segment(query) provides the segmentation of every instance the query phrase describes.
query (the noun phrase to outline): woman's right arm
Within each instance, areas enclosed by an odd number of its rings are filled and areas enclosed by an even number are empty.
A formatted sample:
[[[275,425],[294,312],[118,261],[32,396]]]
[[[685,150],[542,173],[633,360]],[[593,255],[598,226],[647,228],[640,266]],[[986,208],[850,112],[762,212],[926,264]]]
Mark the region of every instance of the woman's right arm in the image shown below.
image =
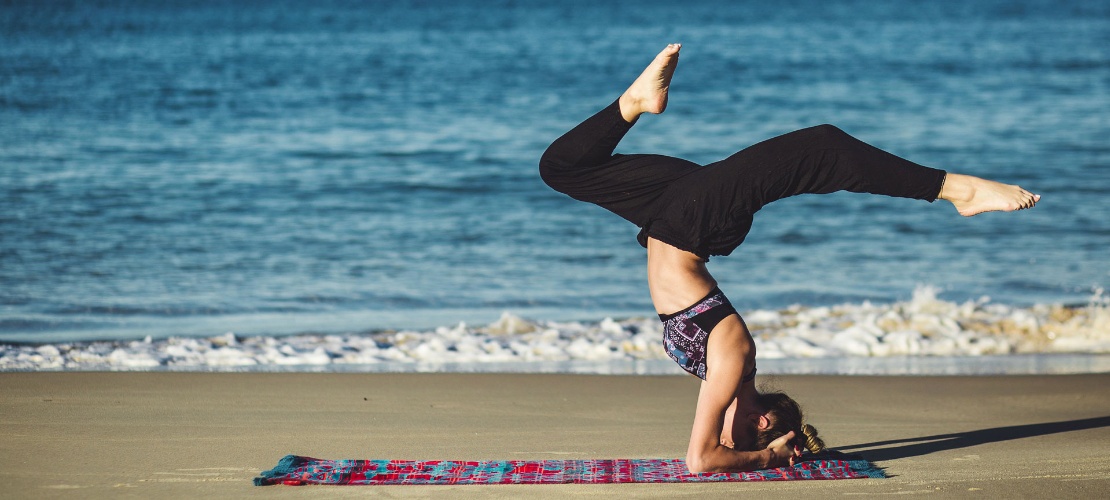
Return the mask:
[[[707,351],[707,378],[701,385],[686,461],[689,472],[742,472],[790,465],[796,454],[787,443],[793,438],[793,431],[774,441],[765,449],[757,451],[747,451],[735,450],[721,444],[721,435],[727,410],[740,392],[743,376],[754,365],[755,349],[754,342],[738,317],[730,316],[716,326],[710,336]],[[750,408],[737,408],[734,418],[741,419]]]

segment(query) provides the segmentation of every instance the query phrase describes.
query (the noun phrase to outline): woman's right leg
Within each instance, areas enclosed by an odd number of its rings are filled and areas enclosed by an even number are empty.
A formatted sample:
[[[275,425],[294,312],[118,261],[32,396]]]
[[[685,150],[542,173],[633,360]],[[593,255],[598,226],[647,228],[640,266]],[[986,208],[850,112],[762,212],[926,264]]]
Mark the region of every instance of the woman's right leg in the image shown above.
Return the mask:
[[[572,129],[550,145],[540,160],[540,176],[550,187],[573,198],[599,205],[638,225],[654,211],[653,204],[673,181],[700,168],[697,164],[680,159],[659,155],[629,155],[613,154],[616,147],[641,113],[661,113],[666,105],[666,90],[677,61],[678,45],[672,45],[663,50],[624,94],[620,99]]]

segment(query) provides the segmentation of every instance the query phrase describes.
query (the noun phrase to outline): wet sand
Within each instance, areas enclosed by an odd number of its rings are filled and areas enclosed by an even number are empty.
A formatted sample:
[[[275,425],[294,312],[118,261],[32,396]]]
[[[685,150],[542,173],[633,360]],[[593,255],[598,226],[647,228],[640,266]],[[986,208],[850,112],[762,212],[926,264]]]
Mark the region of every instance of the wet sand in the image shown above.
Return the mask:
[[[6,498],[102,497],[347,497],[371,495],[402,498],[442,498],[594,497],[603,498],[690,497],[803,498],[808,495],[848,497],[910,495],[950,498],[1099,498],[1110,494],[1110,375],[963,377],[894,377],[798,376],[761,377],[762,383],[795,395],[831,447],[860,453],[886,469],[889,479],[752,483],[521,486],[255,487],[250,480],[289,453],[327,458],[498,459],[677,457],[684,455],[698,384],[692,377],[460,374],[0,373],[0,469]]]

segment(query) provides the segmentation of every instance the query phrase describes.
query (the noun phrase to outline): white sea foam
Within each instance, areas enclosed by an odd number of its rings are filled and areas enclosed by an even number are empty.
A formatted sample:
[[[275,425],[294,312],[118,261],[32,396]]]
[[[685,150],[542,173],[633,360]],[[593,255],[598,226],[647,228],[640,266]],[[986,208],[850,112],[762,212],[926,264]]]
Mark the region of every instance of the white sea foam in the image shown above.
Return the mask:
[[[210,338],[173,338],[155,340],[0,346],[0,370],[200,369],[207,370],[275,369],[279,367],[338,371],[360,367],[387,366],[402,372],[407,364],[444,368],[450,371],[473,371],[467,367],[511,364],[546,363],[563,363],[567,371],[608,372],[604,367],[615,363],[666,360],[661,344],[661,324],[656,318],[606,319],[599,322],[530,321],[507,312],[491,324],[474,328],[462,323],[426,331],[395,331],[357,334],[238,337],[232,333]],[[1110,353],[1110,299],[1099,289],[1086,306],[1038,305],[1026,308],[991,303],[988,298],[961,303],[939,300],[932,287],[919,287],[911,300],[892,304],[847,304],[829,307],[794,306],[781,310],[753,310],[743,314],[757,344],[758,358],[769,361],[809,358],[836,359],[891,357],[954,357],[1065,353]]]

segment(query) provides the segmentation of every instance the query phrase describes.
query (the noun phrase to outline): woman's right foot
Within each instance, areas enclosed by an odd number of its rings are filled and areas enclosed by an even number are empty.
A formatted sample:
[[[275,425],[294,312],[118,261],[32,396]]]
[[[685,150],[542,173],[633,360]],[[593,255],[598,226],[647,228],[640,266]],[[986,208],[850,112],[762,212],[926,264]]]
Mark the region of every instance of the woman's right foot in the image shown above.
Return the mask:
[[[653,61],[631,85],[620,98],[619,103],[622,116],[627,122],[632,123],[643,113],[659,114],[663,112],[667,106],[669,85],[677,64],[681,44],[670,44],[657,55]]]
[[[971,216],[990,211],[1011,211],[1032,208],[1040,200],[1040,195],[1031,193],[1018,186],[1005,184],[976,177],[949,173],[946,177],[938,198],[944,199],[952,203],[960,214],[964,216]]]

